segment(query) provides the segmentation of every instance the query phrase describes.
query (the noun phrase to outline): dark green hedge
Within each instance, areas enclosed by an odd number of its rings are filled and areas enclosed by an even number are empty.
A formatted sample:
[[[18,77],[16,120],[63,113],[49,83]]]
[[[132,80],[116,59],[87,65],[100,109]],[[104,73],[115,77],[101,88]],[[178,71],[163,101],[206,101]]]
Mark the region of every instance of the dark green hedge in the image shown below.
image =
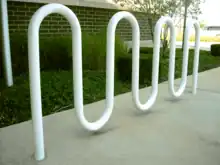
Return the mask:
[[[124,82],[131,82],[132,78],[132,55],[129,56],[119,57],[116,63],[117,73],[117,75],[118,79]],[[149,84],[151,83],[152,75],[152,55],[145,54],[141,54],[140,57],[140,66],[139,79],[139,83],[142,84]],[[160,65],[159,70],[159,75],[161,75],[161,66],[163,65]]]
[[[140,53],[147,54],[153,54],[153,48],[149,47],[141,47],[140,49]],[[132,48],[130,48],[128,52],[131,53],[132,53]]]
[[[42,71],[59,70],[68,70],[72,69],[72,40],[71,36],[56,36],[48,38],[44,38],[40,39],[40,67]],[[103,31],[96,35],[89,35],[85,33],[82,34],[82,46],[83,70],[104,70],[106,65],[105,66],[106,60],[106,33],[107,32]],[[11,44],[11,55],[12,61],[13,75],[16,76],[28,72],[28,52],[27,37],[19,35],[13,35],[10,42]],[[116,56],[123,56],[127,54],[126,48],[122,40],[117,36],[116,37],[115,50]],[[1,64],[0,76],[3,77],[3,68]],[[2,47],[0,50],[0,55],[2,58]]]
[[[211,54],[214,56],[220,56],[220,44],[212,44],[211,47]]]

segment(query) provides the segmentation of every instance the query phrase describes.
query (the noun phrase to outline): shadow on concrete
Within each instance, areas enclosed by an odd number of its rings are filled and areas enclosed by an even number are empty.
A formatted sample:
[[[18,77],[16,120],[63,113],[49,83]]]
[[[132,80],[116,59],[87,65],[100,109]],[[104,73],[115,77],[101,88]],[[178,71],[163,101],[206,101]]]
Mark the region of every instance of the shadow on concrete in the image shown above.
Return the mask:
[[[207,89],[201,88],[197,88],[197,91],[201,91],[211,93],[220,94],[220,88],[219,91],[216,91],[216,88],[215,90],[213,89]],[[186,86],[186,91],[185,89],[184,93],[192,93],[192,86],[188,86],[190,85]],[[176,84],[173,86],[180,87],[178,86],[180,85]],[[164,84],[168,84],[168,82],[164,82]]]
[[[107,127],[107,125],[105,126],[101,129],[97,131],[91,132],[84,129],[80,129],[74,130],[74,131],[73,135],[78,138],[84,139],[88,139],[95,138],[98,136],[103,136],[108,133],[114,131],[120,127],[116,126],[118,127],[110,125],[112,126],[110,128],[109,124]]]

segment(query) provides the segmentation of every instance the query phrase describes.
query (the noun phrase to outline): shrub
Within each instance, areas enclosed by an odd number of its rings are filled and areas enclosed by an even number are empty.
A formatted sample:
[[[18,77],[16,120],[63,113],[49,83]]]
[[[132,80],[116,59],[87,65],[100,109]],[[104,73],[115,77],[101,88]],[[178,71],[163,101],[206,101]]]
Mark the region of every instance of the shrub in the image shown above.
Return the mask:
[[[40,60],[41,70],[69,70],[72,66],[72,60],[70,55],[72,54],[72,41],[70,37],[68,36],[62,36],[58,37],[55,37],[42,39],[40,43]]]
[[[153,54],[153,48],[149,47],[141,47],[140,49],[140,53],[147,54]],[[128,52],[131,53],[132,53],[132,48],[130,48]]]
[[[132,78],[132,55],[129,56],[119,57],[117,61],[117,75],[118,79],[122,81],[123,82],[131,82]],[[152,60],[152,55],[141,54],[140,57],[140,66],[139,79],[139,83],[142,84],[151,84],[152,76],[152,64],[153,58]],[[160,75],[161,73],[161,66],[163,65],[160,65],[159,72]]]
[[[59,36],[44,38],[40,38],[40,66],[42,71],[53,70],[67,70],[72,69],[72,39],[71,35],[69,36]],[[105,70],[106,44],[106,35],[105,30],[96,35],[89,35],[85,33],[82,34],[82,47],[83,69],[86,70]],[[28,73],[28,52],[27,37],[25,36],[15,34],[11,36],[11,53],[13,74],[14,76],[19,75],[23,73]],[[126,54],[126,49],[124,45],[122,40],[117,36],[116,37],[115,48],[115,52],[116,56],[122,56]],[[1,78],[3,73],[1,68]],[[0,51],[0,56],[2,53]]]
[[[30,101],[29,80],[28,76],[24,74],[14,78],[15,82],[13,86],[9,88],[5,87],[5,82],[4,79],[0,79],[0,127],[2,127],[21,122],[30,119],[31,115],[30,106]],[[42,99],[43,115],[47,115],[69,109],[73,107],[72,78],[72,70],[67,71],[62,71],[42,72],[41,75],[42,95]],[[100,100],[105,98],[106,73],[98,71],[83,71],[83,88],[84,104],[85,104]],[[130,81],[129,83],[123,83],[115,79],[115,87],[114,89],[115,95],[131,91],[130,87],[131,87],[131,56],[123,56],[117,58],[117,67],[121,70],[119,78],[123,79],[126,81]],[[220,66],[220,57],[215,57],[211,56],[209,51],[204,51],[200,50],[200,57],[199,72]],[[147,55],[141,54],[140,79],[147,78],[144,82],[150,83],[152,70],[152,55],[146,54]],[[168,75],[169,63],[169,58],[160,58],[160,78],[159,82],[167,80]],[[178,78],[181,76],[182,70],[182,60],[183,58],[181,49],[177,49],[176,52],[175,77]],[[189,69],[188,74],[192,74],[193,67],[194,51],[190,49],[189,60]],[[146,84],[140,84],[140,88],[146,86]],[[145,74],[150,76],[145,76]],[[4,86],[1,86],[2,83]]]
[[[70,41],[68,37],[52,37],[50,38],[46,38],[40,39],[40,66],[41,70],[52,70],[69,69],[71,65],[71,61],[69,60],[68,53],[72,51],[70,50],[71,46],[71,39]],[[10,44],[11,46],[11,55],[13,74],[14,76],[29,72],[28,71],[28,50],[27,37],[23,35],[20,35],[16,34],[11,36]]]
[[[13,71],[13,75],[16,75],[25,71],[26,71],[28,61],[27,56],[27,51],[28,53],[27,47],[27,43],[25,37],[20,35],[13,35],[15,36],[11,36],[10,44],[11,48],[11,58]],[[3,59],[3,47],[2,49],[1,47],[0,52],[1,59]],[[3,75],[3,65],[1,65],[2,69],[0,70],[1,74],[0,72],[1,78]],[[1,45],[2,47],[2,44]]]
[[[211,47],[211,54],[214,56],[220,56],[220,44],[212,44]]]
[[[84,68],[88,69],[89,70],[104,70],[106,67],[106,38],[107,40],[106,34],[106,30],[105,32],[104,30],[99,33],[100,34],[94,35],[83,34],[83,56]],[[119,36],[116,35],[115,40],[115,52],[116,60],[118,56],[122,56],[127,55],[127,50],[125,46],[123,41],[121,40]]]

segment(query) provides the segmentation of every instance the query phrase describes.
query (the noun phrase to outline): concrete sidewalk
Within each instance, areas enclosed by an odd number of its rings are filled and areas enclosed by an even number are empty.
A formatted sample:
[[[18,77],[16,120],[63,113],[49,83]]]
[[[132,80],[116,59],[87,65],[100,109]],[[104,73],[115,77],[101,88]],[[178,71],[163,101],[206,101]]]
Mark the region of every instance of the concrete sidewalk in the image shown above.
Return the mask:
[[[45,160],[39,163],[33,160],[33,153],[34,151],[32,138],[32,126],[30,121],[0,129],[0,165],[97,165],[163,165],[220,165],[220,159],[220,84],[220,67],[200,74],[199,77],[199,87],[197,95],[193,96],[190,92],[192,88],[187,88],[184,95],[179,99],[172,99],[169,95],[167,82],[159,85],[159,95],[157,100],[150,112],[143,113],[134,108],[130,93],[125,94],[115,97],[115,107],[112,118],[101,132],[94,134],[90,133],[84,130],[80,125],[73,110],[71,110],[44,117],[45,144],[47,156]],[[103,101],[84,106],[88,119],[93,120],[98,118],[103,110],[104,105]],[[146,100],[151,88],[147,88],[140,91],[142,100]],[[192,77],[188,77],[188,87],[191,86]],[[175,81],[178,85],[179,80]]]

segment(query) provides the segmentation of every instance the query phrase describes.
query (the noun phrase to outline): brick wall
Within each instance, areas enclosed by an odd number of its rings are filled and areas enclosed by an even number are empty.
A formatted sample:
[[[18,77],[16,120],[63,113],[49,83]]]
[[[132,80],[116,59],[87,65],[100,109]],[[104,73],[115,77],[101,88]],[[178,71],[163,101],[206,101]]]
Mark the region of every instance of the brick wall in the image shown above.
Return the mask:
[[[97,33],[101,30],[106,28],[108,23],[110,19],[117,10],[105,9],[85,7],[68,6],[77,16],[80,22],[81,26],[83,32],[93,33]],[[8,1],[8,8],[9,22],[10,36],[17,33],[22,34],[27,34],[28,25],[31,18],[35,11],[44,4],[34,3],[18,2]],[[67,22],[65,18],[57,14],[52,14],[45,18],[45,19],[41,25],[40,31],[40,35],[43,37],[53,35],[55,34],[60,35],[65,35],[70,34],[70,26],[68,22]],[[141,31],[141,40],[151,39],[150,31],[147,23],[148,19],[147,15],[142,13],[133,13],[138,20]],[[124,40],[131,40],[131,35],[132,31],[130,26],[128,22],[123,19],[118,25],[116,33],[120,35]]]

